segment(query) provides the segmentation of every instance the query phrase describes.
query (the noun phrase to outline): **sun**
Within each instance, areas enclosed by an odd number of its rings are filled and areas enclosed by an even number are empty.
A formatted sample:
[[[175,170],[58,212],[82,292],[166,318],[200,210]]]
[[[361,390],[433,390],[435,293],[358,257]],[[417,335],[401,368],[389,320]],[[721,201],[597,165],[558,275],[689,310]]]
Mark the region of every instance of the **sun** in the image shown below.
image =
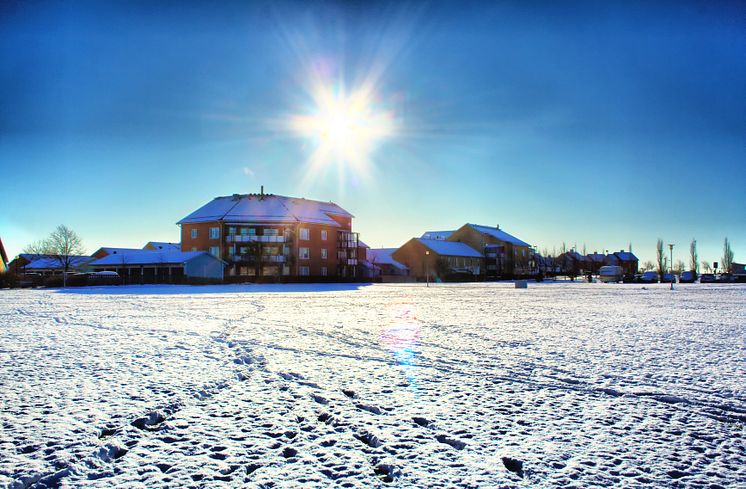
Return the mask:
[[[342,89],[335,89],[331,86],[317,86],[312,92],[312,103],[307,113],[291,117],[291,126],[294,132],[312,142],[313,150],[310,159],[312,170],[318,170],[331,164],[350,168],[360,173],[366,173],[371,160],[371,156],[381,142],[394,134],[394,120],[392,114],[376,102],[371,90],[364,88],[348,92]]]

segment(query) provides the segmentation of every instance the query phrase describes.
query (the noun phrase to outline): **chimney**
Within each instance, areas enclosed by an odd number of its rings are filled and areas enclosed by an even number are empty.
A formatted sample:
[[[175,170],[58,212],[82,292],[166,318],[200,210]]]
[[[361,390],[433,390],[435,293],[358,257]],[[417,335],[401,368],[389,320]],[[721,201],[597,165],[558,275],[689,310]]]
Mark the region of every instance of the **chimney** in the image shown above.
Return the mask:
[[[501,229],[500,228],[499,224],[497,224],[496,227],[497,230]]]

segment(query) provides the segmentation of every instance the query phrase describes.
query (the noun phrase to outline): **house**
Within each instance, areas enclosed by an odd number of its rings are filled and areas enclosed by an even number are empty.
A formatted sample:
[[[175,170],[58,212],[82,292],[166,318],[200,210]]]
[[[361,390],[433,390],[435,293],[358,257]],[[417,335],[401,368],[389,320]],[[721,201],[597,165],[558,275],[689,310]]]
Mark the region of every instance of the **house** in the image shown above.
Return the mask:
[[[633,277],[638,271],[639,260],[633,253],[628,251],[621,250],[612,254],[616,259],[616,265],[622,267],[623,272],[624,276],[629,277]]]
[[[732,265],[731,272],[734,276],[738,282],[746,281],[746,264],[744,264],[733,262]]]
[[[206,251],[226,262],[226,281],[288,280],[335,280],[356,279],[358,272],[359,234],[352,231],[352,215],[335,203],[269,194],[265,194],[263,188],[260,194],[239,194],[217,197],[178,222],[181,227],[181,251]]]
[[[556,262],[559,267],[560,273],[571,277],[575,277],[586,273],[590,270],[590,265],[588,262],[587,257],[574,250],[570,250],[561,254],[557,257]]]
[[[195,251],[191,252],[173,251],[134,250],[134,251],[112,253],[90,262],[90,267],[95,271],[116,271],[124,284],[160,283],[181,283],[187,281],[222,281],[224,272],[225,264],[222,260],[204,251]]]
[[[378,272],[377,276],[381,277],[382,281],[400,281],[400,279],[395,279],[392,277],[406,277],[409,273],[409,269],[404,265],[393,258],[392,255],[398,248],[380,248],[376,249],[367,249],[367,260],[374,266],[378,268]]]
[[[493,279],[504,277],[524,276],[536,273],[536,265],[532,257],[532,249],[531,245],[502,230],[499,226],[493,227],[467,223],[448,236],[447,240],[453,242],[461,242],[480,252],[485,258],[485,264],[484,273],[487,279]]]
[[[159,242],[149,241],[143,248],[143,250],[162,251],[181,251],[181,243]]]
[[[391,257],[397,262],[407,267],[411,275],[419,279],[424,279],[428,276],[431,280],[437,277],[442,279],[452,274],[465,273],[475,276],[481,275],[484,265],[484,256],[479,252],[465,243],[439,239],[413,238],[392,253]]]
[[[2,241],[2,239],[0,239],[0,273],[5,273],[8,269],[8,258],[4,247]]]
[[[605,263],[605,254],[595,252],[586,255],[586,263],[588,267],[588,271],[593,274],[598,274],[601,268]]]

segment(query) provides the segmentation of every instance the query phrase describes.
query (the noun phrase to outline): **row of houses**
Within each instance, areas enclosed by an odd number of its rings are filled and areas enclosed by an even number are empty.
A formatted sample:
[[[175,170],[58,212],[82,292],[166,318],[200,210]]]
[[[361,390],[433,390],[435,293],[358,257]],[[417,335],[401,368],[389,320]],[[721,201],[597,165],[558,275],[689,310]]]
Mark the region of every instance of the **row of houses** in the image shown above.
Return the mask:
[[[370,249],[353,229],[353,215],[335,203],[269,194],[261,192],[217,197],[178,221],[181,239],[179,243],[148,242],[142,249],[102,247],[89,256],[74,257],[70,262],[75,271],[116,272],[124,283],[180,282],[193,280],[236,282],[257,281],[404,281],[432,279],[489,280],[563,272],[579,275],[584,271],[596,272],[600,265],[616,259],[631,273],[637,272],[637,259],[630,253],[584,257],[574,252],[569,252],[555,259],[540,256],[533,246],[500,228],[467,223],[457,229],[445,231],[427,231],[396,248]],[[50,256],[21,254],[9,264],[11,271],[21,275],[46,276],[60,274],[60,261]]]

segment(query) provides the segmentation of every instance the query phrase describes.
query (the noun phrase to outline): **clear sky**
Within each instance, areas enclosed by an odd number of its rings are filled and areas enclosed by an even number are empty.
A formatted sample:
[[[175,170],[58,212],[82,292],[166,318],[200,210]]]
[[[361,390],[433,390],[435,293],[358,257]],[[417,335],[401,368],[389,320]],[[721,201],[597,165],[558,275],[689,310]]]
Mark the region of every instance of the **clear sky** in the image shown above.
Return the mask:
[[[658,236],[684,252],[696,236],[702,259],[719,260],[724,236],[733,242],[736,261],[746,261],[746,33],[742,3],[602,2],[575,3],[473,2],[392,4],[296,2],[193,2],[44,2],[9,1],[0,3],[0,235],[11,256],[62,222],[81,233],[90,252],[101,246],[141,246],[149,240],[178,241],[177,221],[215,196],[259,191],[335,201],[354,214],[361,239],[373,247],[396,246],[425,231],[455,228],[466,222],[500,226],[540,249],[585,244],[587,251],[632,247],[641,260],[652,259]],[[386,133],[367,144],[355,164],[344,161],[354,147],[318,161],[319,139],[295,131],[289,121],[319,112],[313,91],[325,83],[336,94],[367,88],[369,109],[387,119]]]

